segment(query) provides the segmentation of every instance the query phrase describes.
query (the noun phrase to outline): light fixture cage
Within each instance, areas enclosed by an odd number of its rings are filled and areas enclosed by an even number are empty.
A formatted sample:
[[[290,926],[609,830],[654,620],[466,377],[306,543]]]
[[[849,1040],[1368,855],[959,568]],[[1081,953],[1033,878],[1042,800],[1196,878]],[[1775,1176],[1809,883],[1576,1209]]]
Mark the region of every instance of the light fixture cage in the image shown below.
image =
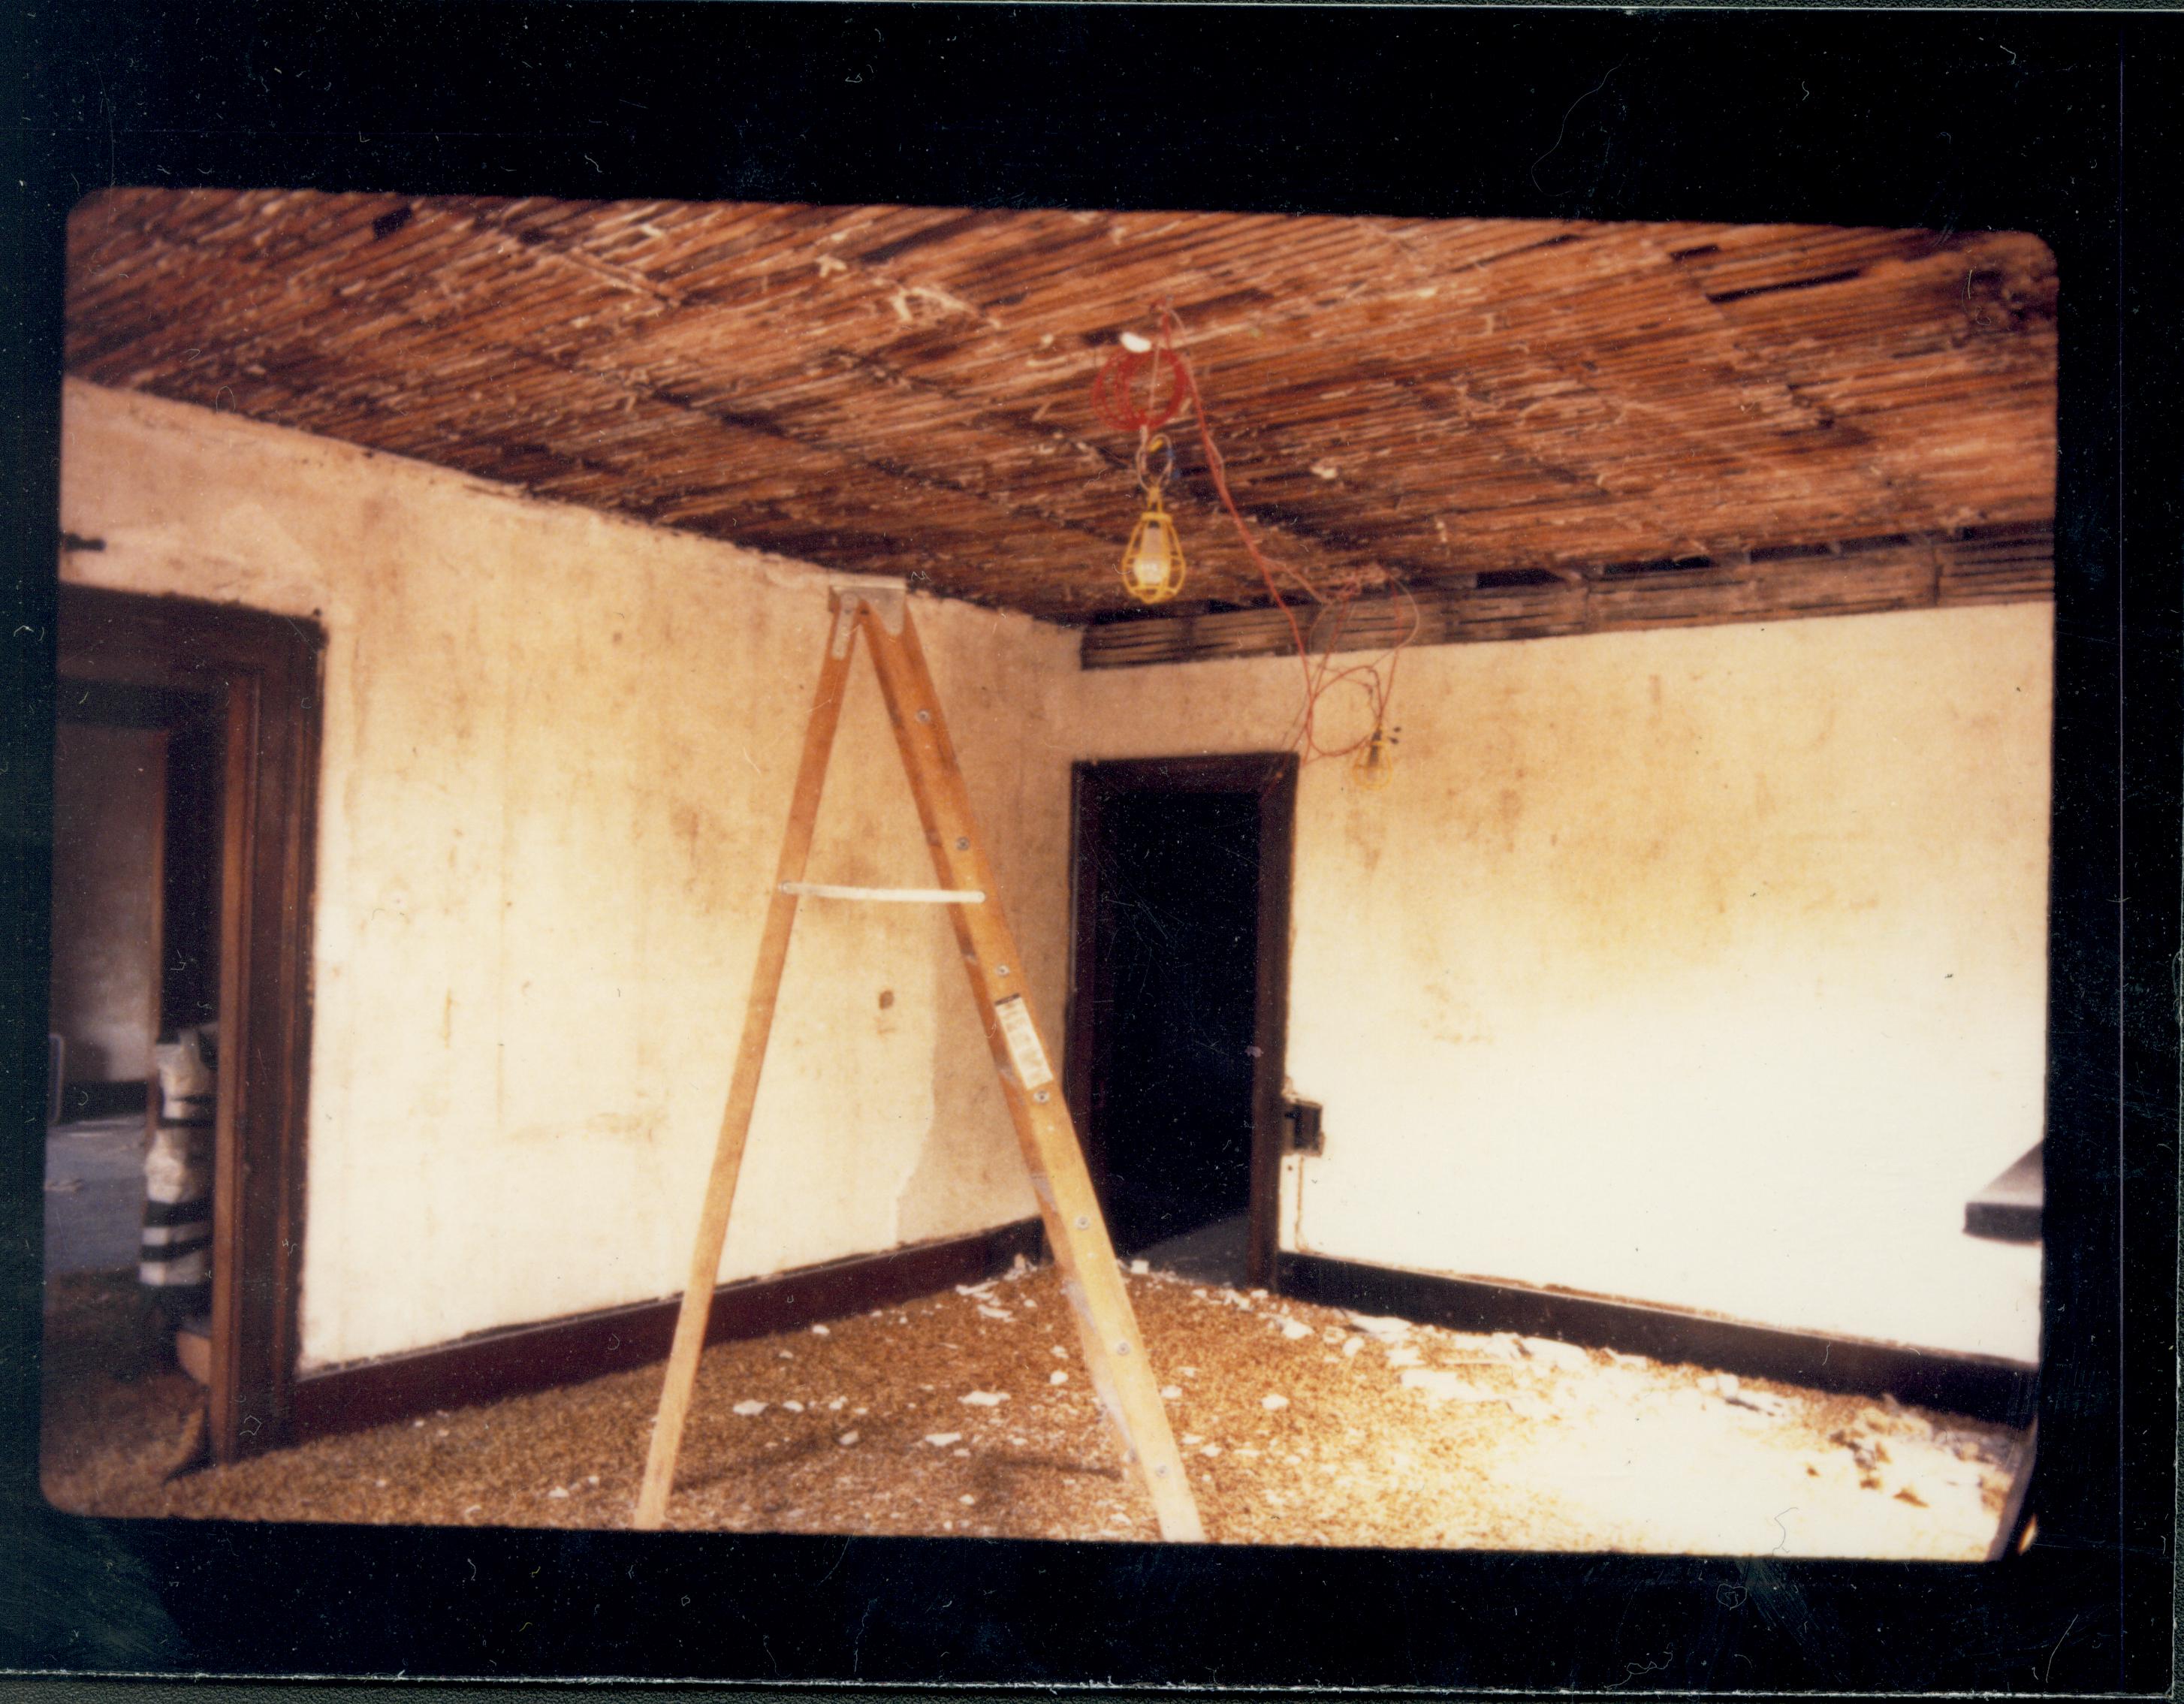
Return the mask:
[[[1166,510],[1157,487],[1147,489],[1145,506],[1132,531],[1123,555],[1120,573],[1126,589],[1139,603],[1155,604],[1172,600],[1182,588],[1187,576],[1187,565],[1174,521]]]

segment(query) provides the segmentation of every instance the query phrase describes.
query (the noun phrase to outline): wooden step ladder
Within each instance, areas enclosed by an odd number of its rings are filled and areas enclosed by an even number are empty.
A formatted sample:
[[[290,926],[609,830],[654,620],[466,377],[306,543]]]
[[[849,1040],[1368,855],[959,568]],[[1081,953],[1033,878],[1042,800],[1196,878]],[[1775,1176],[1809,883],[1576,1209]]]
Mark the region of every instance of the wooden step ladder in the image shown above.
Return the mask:
[[[948,909],[998,1072],[1096,1395],[1151,1498],[1163,1540],[1202,1542],[1203,1529],[1078,1139],[1032,1012],[1024,962],[1005,917],[900,581],[863,578],[830,587],[831,633],[808,725],[710,1177],[706,1189],[635,1516],[638,1529],[657,1529],[665,1518],[795,915],[804,897],[942,904]],[[865,637],[941,887],[935,889],[847,888],[803,880],[856,637]]]

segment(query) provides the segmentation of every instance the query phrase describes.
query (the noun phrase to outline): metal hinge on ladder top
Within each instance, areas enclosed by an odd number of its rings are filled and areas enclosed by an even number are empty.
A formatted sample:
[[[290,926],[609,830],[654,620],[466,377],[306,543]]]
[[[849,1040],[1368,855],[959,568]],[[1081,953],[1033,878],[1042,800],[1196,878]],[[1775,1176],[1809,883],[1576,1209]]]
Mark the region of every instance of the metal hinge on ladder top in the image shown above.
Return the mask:
[[[831,576],[826,583],[838,612],[833,639],[833,654],[838,657],[846,654],[860,603],[870,606],[888,633],[898,637],[903,631],[908,588],[905,580],[889,576]]]

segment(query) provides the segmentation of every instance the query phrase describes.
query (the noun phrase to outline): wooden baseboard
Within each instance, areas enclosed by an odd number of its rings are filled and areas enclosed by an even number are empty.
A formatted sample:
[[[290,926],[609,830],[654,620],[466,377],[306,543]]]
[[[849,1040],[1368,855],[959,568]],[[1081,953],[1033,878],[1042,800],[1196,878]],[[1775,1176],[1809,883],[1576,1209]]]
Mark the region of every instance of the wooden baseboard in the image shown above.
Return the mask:
[[[680,1299],[670,1298],[479,1334],[420,1350],[300,1375],[294,1383],[284,1437],[290,1443],[588,1379],[664,1359],[672,1337]],[[716,1289],[709,1319],[707,1341],[745,1338],[801,1327],[988,1278],[1008,1269],[1017,1255],[1036,1261],[1044,1246],[1039,1220],[1028,1218],[968,1236],[722,1284]]]
[[[1280,1258],[1279,1286],[1283,1293],[1311,1300],[1471,1331],[1512,1331],[1822,1389],[1895,1397],[1900,1401],[2017,1427],[2030,1424],[2036,1408],[2036,1370],[2017,1362],[1728,1321],[1669,1309],[1478,1280],[1448,1278],[1313,1256],[1284,1253]]]

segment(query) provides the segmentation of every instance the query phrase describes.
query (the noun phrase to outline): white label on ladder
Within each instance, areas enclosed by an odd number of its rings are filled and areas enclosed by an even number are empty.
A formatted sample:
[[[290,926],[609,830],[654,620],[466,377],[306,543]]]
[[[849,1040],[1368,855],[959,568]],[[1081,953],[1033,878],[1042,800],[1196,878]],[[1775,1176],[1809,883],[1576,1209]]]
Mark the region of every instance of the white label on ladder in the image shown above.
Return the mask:
[[[1028,1091],[1045,1087],[1053,1082],[1053,1076],[1023,995],[1013,994],[996,1003],[994,1008],[1021,1086]]]

